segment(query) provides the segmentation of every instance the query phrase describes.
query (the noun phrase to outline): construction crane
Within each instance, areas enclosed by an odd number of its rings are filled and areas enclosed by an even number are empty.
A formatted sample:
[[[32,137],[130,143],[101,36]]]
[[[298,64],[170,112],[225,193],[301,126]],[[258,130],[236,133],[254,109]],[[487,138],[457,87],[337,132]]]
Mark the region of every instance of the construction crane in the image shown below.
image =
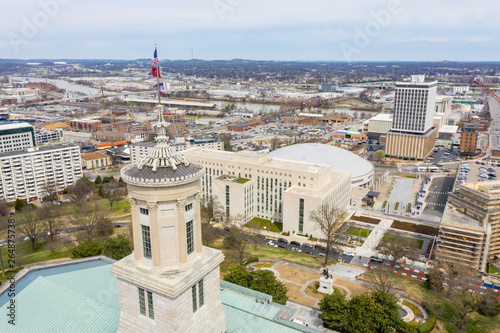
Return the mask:
[[[474,80],[474,83],[478,85],[481,89],[492,97],[500,103],[500,97],[493,92],[482,84],[480,83],[476,80]]]

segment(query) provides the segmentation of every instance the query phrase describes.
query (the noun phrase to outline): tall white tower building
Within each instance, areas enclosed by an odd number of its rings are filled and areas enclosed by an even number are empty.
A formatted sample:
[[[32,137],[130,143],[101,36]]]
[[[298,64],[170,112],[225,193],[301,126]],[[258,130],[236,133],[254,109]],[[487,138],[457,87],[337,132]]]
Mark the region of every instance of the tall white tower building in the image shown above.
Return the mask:
[[[435,112],[435,105],[437,85],[437,81],[429,82],[425,82],[425,75],[413,75],[410,82],[397,82],[396,86],[394,108],[394,114],[392,131],[397,131],[418,133],[422,134],[428,131],[433,125],[433,120]]]
[[[425,75],[413,75],[410,82],[397,82],[395,96],[393,122],[391,130],[387,133],[385,150],[386,156],[412,160],[421,160],[427,158],[434,148],[436,133],[436,129],[433,125],[433,120],[435,112],[435,105],[437,85],[437,81],[425,82]]]
[[[220,297],[220,283],[219,266],[223,259],[223,255],[220,251],[202,246],[200,208],[200,182],[203,172],[200,167],[189,163],[181,153],[173,153],[168,144],[167,123],[163,121],[163,107],[158,105],[159,119],[157,127],[157,146],[137,164],[133,164],[123,168],[120,175],[127,184],[132,216],[134,251],[131,255],[115,263],[110,271],[117,276],[121,313],[118,331],[134,333],[145,332],[207,332],[220,333],[226,331],[226,321]]]

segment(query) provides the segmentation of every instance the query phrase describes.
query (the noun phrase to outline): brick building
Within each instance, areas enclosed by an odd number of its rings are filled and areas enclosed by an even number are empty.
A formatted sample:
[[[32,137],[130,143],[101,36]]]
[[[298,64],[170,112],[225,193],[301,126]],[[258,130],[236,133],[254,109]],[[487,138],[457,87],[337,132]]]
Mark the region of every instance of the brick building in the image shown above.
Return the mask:
[[[71,120],[69,122],[70,127],[72,130],[93,131],[98,131],[98,126],[102,124],[102,122],[100,119],[90,118],[81,118],[83,119],[79,119]]]
[[[459,150],[460,154],[467,155],[475,155],[476,151],[478,135],[478,130],[476,125],[472,124],[465,124],[462,131]]]

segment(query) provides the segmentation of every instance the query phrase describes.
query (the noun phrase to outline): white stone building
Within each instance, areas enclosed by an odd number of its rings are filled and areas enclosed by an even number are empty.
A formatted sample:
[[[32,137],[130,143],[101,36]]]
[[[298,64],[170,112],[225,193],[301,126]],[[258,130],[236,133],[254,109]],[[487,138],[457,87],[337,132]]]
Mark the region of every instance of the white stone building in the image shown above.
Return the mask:
[[[310,213],[324,203],[329,203],[343,210],[347,210],[350,202],[351,180],[351,172],[335,171],[330,165],[316,164],[270,158],[268,154],[249,151],[242,151],[237,153],[221,151],[213,151],[201,149],[192,149],[184,152],[185,157],[194,162],[203,165],[205,172],[202,182],[202,195],[206,198],[216,198],[224,208],[226,214],[234,218],[238,215],[244,215],[243,221],[256,217],[283,223],[283,231],[320,236],[320,231],[310,219]]]

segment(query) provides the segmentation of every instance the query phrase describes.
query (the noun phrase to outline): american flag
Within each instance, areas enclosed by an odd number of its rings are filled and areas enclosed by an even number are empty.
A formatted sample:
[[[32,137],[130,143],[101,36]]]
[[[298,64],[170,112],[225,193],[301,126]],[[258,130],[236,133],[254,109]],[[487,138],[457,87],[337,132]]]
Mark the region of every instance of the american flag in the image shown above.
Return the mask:
[[[155,47],[154,56],[154,60],[152,66],[152,73],[154,77],[162,78],[161,77],[159,65],[159,60],[157,54],[157,50]]]

